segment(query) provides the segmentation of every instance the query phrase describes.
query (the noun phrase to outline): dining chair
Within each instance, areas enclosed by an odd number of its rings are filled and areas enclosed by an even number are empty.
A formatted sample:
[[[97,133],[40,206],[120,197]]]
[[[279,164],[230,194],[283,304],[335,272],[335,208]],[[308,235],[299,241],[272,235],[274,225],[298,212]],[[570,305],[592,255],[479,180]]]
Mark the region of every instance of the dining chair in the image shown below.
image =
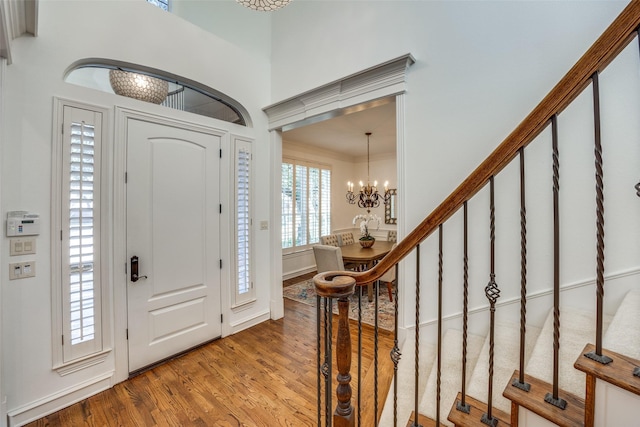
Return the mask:
[[[394,266],[384,274],[380,277],[379,282],[386,284],[389,296],[390,302],[393,302],[393,286],[396,281],[396,267]],[[398,245],[394,244],[392,247],[392,250]]]
[[[395,230],[388,230],[387,239],[387,241],[392,242],[397,242],[397,231]]]
[[[338,236],[334,234],[330,235],[320,236],[320,241],[322,245],[326,245],[333,246],[337,247],[340,246]]]
[[[346,232],[338,235],[340,244],[339,245],[339,246],[343,246],[356,243],[352,232]]]
[[[319,273],[330,271],[343,271],[345,270],[343,262],[341,249],[339,247],[330,245],[314,245],[313,248],[317,271]]]

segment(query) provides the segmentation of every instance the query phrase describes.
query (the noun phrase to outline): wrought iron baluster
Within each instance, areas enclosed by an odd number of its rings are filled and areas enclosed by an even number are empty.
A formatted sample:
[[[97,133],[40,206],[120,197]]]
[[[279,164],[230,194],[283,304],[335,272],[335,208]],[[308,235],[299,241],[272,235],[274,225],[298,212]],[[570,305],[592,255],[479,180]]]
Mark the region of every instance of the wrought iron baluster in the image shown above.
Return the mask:
[[[470,412],[470,405],[466,403],[466,383],[468,327],[468,211],[467,202],[464,202],[463,207],[463,333],[462,356],[462,369],[461,392],[461,400],[456,403],[456,410],[469,414]]]
[[[379,368],[378,363],[379,341],[379,285],[380,281],[378,280],[373,284],[375,297],[374,302],[375,309],[374,326],[374,416],[374,426],[377,426],[378,422],[378,398],[379,394],[378,385],[378,378]]]
[[[420,243],[416,247],[416,294],[415,317],[415,354],[414,377],[414,383],[415,387],[414,392],[414,419],[412,427],[423,427],[418,423],[419,405],[419,357],[420,353],[419,349],[420,317]]]
[[[363,287],[359,287],[355,289],[358,294],[358,373],[357,386],[358,390],[357,397],[357,416],[358,426],[361,427],[361,413],[362,403],[361,399],[362,395],[361,388],[362,379],[362,332],[362,295]]]
[[[551,119],[552,130],[553,170],[553,228],[554,274],[554,287],[553,292],[554,300],[553,315],[554,313],[553,362],[553,389],[552,393],[547,393],[544,400],[553,405],[562,409],[566,409],[566,400],[559,398],[559,362],[560,330],[560,285],[559,281],[560,271],[560,243],[559,230],[560,226],[559,213],[559,159],[558,142],[557,115],[553,115]]]
[[[322,368],[322,372],[325,378],[325,426],[330,427],[332,422],[331,412],[332,400],[331,382],[332,374],[332,366],[331,362],[332,358],[332,336],[333,332],[332,323],[332,314],[333,300],[330,298],[324,298],[325,342],[325,360]]]
[[[439,224],[439,242],[438,265],[438,310],[437,333],[438,337],[437,358],[436,404],[436,426],[440,425],[441,389],[441,370],[442,348],[442,293],[443,271],[443,225]]]
[[[490,304],[490,320],[489,343],[489,370],[488,385],[487,412],[482,415],[481,422],[487,425],[494,427],[498,425],[498,419],[493,417],[492,412],[493,377],[494,375],[494,356],[495,304],[500,295],[500,291],[495,279],[495,202],[494,177],[490,176],[490,185],[490,279],[485,289],[485,294]]]
[[[520,170],[520,211],[521,233],[521,275],[520,310],[520,344],[519,367],[519,378],[512,381],[512,385],[524,391],[530,391],[530,384],[526,383],[524,379],[525,373],[525,350],[526,328],[526,302],[527,274],[527,239],[526,216],[525,176],[525,163],[524,148],[520,148],[519,152]]]
[[[393,291],[394,301],[394,346],[390,352],[390,356],[394,366],[394,386],[393,407],[394,415],[393,417],[394,427],[397,427],[398,413],[398,365],[401,358],[401,353],[398,344],[398,330],[399,326],[398,319],[398,304],[400,276],[399,275],[399,265],[395,264],[395,275],[396,279],[395,288]]]
[[[602,354],[603,318],[604,278],[604,263],[605,259],[604,248],[604,200],[603,167],[601,136],[599,90],[599,86],[598,71],[592,75],[594,115],[594,133],[595,145],[594,152],[595,156],[596,182],[596,216],[597,238],[596,289],[596,336],[595,351],[585,354],[585,356],[598,362],[604,364],[610,363],[612,359]]]
[[[317,323],[316,327],[317,333],[317,359],[317,422],[318,427],[322,425],[322,395],[321,391],[322,383],[321,377],[322,373],[322,360],[321,356],[322,350],[322,342],[321,338],[322,332],[322,299],[318,294],[316,297],[316,315]]]

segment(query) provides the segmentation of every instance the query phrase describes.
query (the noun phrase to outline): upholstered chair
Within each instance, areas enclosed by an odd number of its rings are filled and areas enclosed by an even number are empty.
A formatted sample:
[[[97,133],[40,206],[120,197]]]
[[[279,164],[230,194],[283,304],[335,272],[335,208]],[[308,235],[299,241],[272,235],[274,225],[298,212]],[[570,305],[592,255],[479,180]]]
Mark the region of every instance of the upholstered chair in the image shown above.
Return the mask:
[[[330,234],[332,235],[320,236],[320,241],[322,245],[337,246],[335,247],[340,246],[338,236],[334,234]]]
[[[329,245],[315,245],[313,248],[318,273],[329,271],[343,271],[345,270],[342,258],[342,253],[340,247]]]
[[[383,275],[379,280],[379,281],[387,286],[389,296],[389,300],[393,303],[393,286],[396,281],[396,270],[395,265]],[[396,243],[392,246],[392,250],[396,247]]]
[[[397,231],[395,230],[389,230],[387,236],[387,241],[392,242],[397,242]]]
[[[343,246],[356,243],[352,232],[346,232],[338,235],[340,244],[339,246]]]

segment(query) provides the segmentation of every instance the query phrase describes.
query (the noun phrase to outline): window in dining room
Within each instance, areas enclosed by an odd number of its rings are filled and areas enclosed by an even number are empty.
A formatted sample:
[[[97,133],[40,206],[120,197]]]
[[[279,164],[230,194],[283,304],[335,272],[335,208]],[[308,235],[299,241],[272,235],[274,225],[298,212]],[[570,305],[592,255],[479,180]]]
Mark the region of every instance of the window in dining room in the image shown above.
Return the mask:
[[[289,159],[284,159],[282,165],[282,249],[300,249],[318,243],[321,235],[330,234],[330,203],[331,171],[329,166],[311,162]]]

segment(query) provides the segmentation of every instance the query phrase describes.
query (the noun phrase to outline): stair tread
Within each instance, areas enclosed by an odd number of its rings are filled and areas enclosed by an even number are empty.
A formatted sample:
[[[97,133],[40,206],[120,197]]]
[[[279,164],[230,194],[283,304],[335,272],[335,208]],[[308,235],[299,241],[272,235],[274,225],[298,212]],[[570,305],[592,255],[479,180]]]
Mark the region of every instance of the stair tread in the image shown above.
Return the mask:
[[[494,390],[502,390],[508,385],[514,370],[519,368],[520,344],[520,323],[497,321],[495,325],[495,347],[498,351],[494,351],[494,379],[493,386]],[[479,357],[470,379],[467,394],[482,402],[486,403],[488,386],[489,354],[489,335],[487,335]],[[531,355],[533,348],[541,330],[539,327],[527,325],[526,332],[525,357]],[[499,394],[493,393],[493,407],[510,414],[511,402]]]
[[[623,299],[611,321],[611,322],[603,338],[603,347],[620,354],[628,356],[636,359],[640,359],[640,328],[637,327],[640,323],[640,291],[629,291]]]
[[[585,406],[584,399],[574,394],[561,389],[559,391],[558,396],[566,401],[568,406],[563,410],[544,401],[546,393],[551,393],[553,389],[552,385],[544,381],[529,375],[525,375],[525,380],[531,387],[529,392],[524,391],[519,388],[509,385],[504,390],[503,395],[516,404],[531,411],[561,427],[580,427],[584,426],[584,416]],[[519,371],[515,371],[512,378],[516,380],[519,376]]]
[[[481,421],[482,417],[487,411],[487,404],[484,403],[470,396],[466,397],[465,402],[470,408],[469,415],[456,409],[456,405],[458,401],[461,401],[461,393],[458,393],[456,400],[453,405],[447,419],[457,426],[474,427],[486,427],[486,425]],[[495,407],[492,410],[492,417],[499,419],[498,426],[510,426],[510,414]]]
[[[605,365],[584,356],[584,354],[595,351],[595,346],[589,343],[575,362],[575,368],[581,371],[601,379],[637,395],[640,395],[640,377],[634,376],[633,373],[634,369],[640,366],[640,361],[624,355],[605,349],[602,350],[603,355],[608,356],[614,360],[610,363]]]
[[[415,408],[414,391],[415,377],[415,339],[409,336],[401,348],[402,357],[398,367],[398,376],[399,392],[397,404],[398,424],[401,425],[411,416],[412,412]],[[420,376],[423,378],[428,378],[433,366],[436,354],[436,350],[434,346],[421,344],[420,349],[419,362]],[[379,425],[383,426],[390,425],[394,425],[393,415],[393,393],[394,385],[392,381],[380,420]],[[418,396],[422,396],[426,387],[426,379],[420,382],[418,389]]]
[[[442,352],[440,410],[440,424],[448,426],[452,425],[446,420],[448,410],[455,399],[461,385],[462,357],[462,332],[450,328],[444,335],[442,343]],[[437,366],[435,362],[428,379],[426,387],[419,406],[419,411],[431,419],[436,419]],[[467,372],[472,372],[474,368],[484,341],[484,337],[468,333],[467,360]],[[467,375],[467,385],[470,377]]]
[[[587,343],[593,340],[595,336],[595,320],[592,312],[570,307],[562,307],[560,313],[560,334],[559,367],[558,371],[559,379],[559,387],[584,399],[585,385],[585,377],[583,373],[572,368],[577,356]],[[551,310],[547,318],[525,369],[525,373],[547,382],[552,382],[553,374],[553,363],[548,362],[553,356],[553,310]],[[610,323],[611,317],[605,316],[605,328]]]
[[[433,420],[421,414],[418,414],[418,416],[417,420],[419,425],[423,427],[437,427],[436,422]],[[406,425],[406,427],[412,427],[414,426],[415,412],[411,412],[411,416]]]

